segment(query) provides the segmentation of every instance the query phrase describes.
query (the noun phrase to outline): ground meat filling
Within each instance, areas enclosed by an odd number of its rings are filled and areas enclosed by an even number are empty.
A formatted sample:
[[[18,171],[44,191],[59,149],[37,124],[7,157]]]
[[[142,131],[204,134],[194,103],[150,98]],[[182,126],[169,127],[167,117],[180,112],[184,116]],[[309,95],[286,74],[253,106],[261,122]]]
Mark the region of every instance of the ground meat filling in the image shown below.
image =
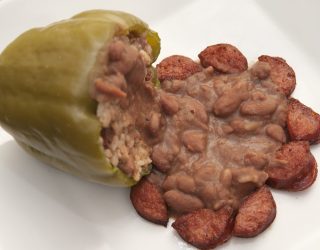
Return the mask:
[[[157,106],[154,100],[154,90],[153,83],[145,80],[147,65],[151,64],[151,48],[143,37],[116,37],[107,47],[101,57],[101,62],[103,65],[102,73],[98,74],[94,81],[94,97],[98,102],[97,115],[103,127],[101,134],[106,157],[111,164],[119,168],[129,176],[136,180],[140,179],[142,175],[147,173],[150,169],[151,157],[151,148],[147,145],[149,135],[147,129],[145,129],[144,121],[150,119],[153,124],[153,130],[157,130],[157,117],[150,116],[149,110],[158,110]]]

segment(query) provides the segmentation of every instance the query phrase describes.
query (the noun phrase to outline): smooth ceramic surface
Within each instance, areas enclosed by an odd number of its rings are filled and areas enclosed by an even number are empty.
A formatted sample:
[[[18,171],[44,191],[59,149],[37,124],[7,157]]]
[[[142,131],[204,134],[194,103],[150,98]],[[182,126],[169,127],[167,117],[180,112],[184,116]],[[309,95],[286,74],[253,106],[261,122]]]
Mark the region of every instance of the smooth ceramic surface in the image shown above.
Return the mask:
[[[57,20],[69,17],[83,10],[101,8],[128,11],[142,18],[158,31],[162,39],[162,50],[160,59],[172,54],[182,54],[197,59],[197,54],[208,45],[221,42],[227,42],[236,45],[247,57],[251,63],[261,54],[277,55],[286,59],[296,72],[298,84],[293,96],[320,112],[319,86],[320,72],[320,36],[318,30],[320,1],[274,1],[191,0],[168,1],[136,0],[111,0],[107,1],[89,0],[78,1],[54,0],[0,0],[0,51],[20,33],[31,27],[45,25]],[[21,150],[8,134],[0,128],[0,250],[125,250],[129,249],[156,250],[194,249],[182,241],[169,225],[167,229],[147,222],[139,217],[133,209],[129,200],[129,190],[112,188],[90,183],[63,173],[36,161]],[[298,193],[273,191],[278,207],[277,218],[270,228],[258,237],[251,239],[233,239],[217,249],[225,250],[270,249],[303,250],[318,250],[320,245],[320,179],[309,190]],[[312,151],[320,164],[320,146],[313,146]]]

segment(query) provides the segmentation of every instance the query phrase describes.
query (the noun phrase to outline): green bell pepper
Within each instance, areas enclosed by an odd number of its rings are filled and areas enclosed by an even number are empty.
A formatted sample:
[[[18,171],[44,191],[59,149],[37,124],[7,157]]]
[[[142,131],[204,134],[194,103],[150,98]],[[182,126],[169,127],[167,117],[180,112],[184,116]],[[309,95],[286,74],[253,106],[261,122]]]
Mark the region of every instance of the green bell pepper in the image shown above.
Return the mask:
[[[106,159],[100,135],[102,127],[96,115],[97,103],[90,95],[89,90],[90,82],[89,75],[95,65],[99,51],[115,36],[146,33],[146,40],[152,46],[153,62],[157,57],[160,50],[160,40],[157,33],[149,29],[147,25],[135,16],[122,12],[99,10],[94,10],[81,13],[70,19],[55,23],[46,27],[32,29],[22,34],[5,49],[0,56],[0,123],[26,151],[46,163],[65,171],[99,183],[120,186],[129,186],[135,183],[133,179],[128,177],[119,169],[109,163]]]

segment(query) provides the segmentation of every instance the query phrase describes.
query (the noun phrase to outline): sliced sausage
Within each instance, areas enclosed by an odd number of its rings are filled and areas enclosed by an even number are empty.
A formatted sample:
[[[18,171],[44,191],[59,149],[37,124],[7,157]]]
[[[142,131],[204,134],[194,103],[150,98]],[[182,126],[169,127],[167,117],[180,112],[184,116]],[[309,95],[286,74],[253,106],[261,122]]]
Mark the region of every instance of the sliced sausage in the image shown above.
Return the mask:
[[[157,186],[144,178],[136,185],[131,188],[130,198],[133,205],[139,215],[144,218],[154,223],[166,226],[168,221],[168,214],[166,205],[161,193]]]
[[[241,52],[237,48],[232,45],[228,44],[217,44],[208,47],[204,50],[198,55],[200,59],[202,66],[206,67],[211,66],[217,70],[224,73],[239,73],[247,70],[248,66],[247,60]]]
[[[297,180],[302,177],[306,175],[309,168],[310,161],[312,160],[312,156],[310,152],[309,143],[305,141],[296,141],[283,145],[276,153],[276,159],[269,163],[265,170],[269,176],[269,177],[266,183],[272,187],[280,189],[287,189]]]
[[[270,67],[271,67],[270,76],[271,80],[276,84],[276,90],[288,96],[290,96],[294,89],[295,89],[296,81],[295,73],[291,67],[287,64],[285,60],[279,57],[273,57],[265,55],[263,55],[258,58],[259,62],[264,62],[269,63]]]
[[[157,75],[160,81],[177,79],[181,80],[185,79],[194,74],[201,71],[202,69],[200,65],[189,58],[184,56],[178,55],[174,55],[166,58],[161,61],[156,67],[157,71]]]
[[[315,143],[319,142],[320,138],[320,115],[315,112],[310,108],[306,106],[299,101],[293,98],[290,98],[288,107],[287,124],[288,130],[291,140],[305,140],[311,143]]]
[[[234,217],[233,215],[230,219],[230,220],[222,236],[220,237],[218,245],[221,245],[225,243],[229,240],[230,240],[233,235],[234,223]]]
[[[215,211],[208,209],[201,209],[185,215],[183,215],[177,219],[172,225],[172,226],[185,241],[198,248],[202,249],[206,249],[213,248],[225,242],[229,239],[231,234],[231,230],[233,226],[233,213],[232,209],[228,207],[225,207],[215,212]]]
[[[317,177],[318,170],[317,169],[317,163],[314,157],[312,155],[312,159],[310,164],[310,168],[307,174],[300,179],[292,183],[287,189],[289,191],[301,191],[306,189],[312,185],[315,181]]]
[[[244,200],[240,206],[239,211],[236,217],[234,226],[233,235],[239,237],[243,237],[247,238],[256,236],[262,232],[272,223],[276,216],[276,205],[274,200],[272,194],[267,186],[262,186],[260,189],[250,195]]]

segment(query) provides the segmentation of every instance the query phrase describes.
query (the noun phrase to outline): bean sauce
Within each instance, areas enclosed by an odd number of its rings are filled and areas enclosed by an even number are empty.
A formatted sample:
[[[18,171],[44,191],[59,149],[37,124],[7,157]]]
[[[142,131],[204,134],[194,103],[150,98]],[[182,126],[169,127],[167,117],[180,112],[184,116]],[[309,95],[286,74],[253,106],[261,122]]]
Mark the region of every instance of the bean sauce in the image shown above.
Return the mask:
[[[169,208],[177,214],[189,212],[204,207],[214,209],[218,209],[225,205],[229,205],[237,209],[241,200],[255,189],[262,186],[268,177],[264,169],[274,157],[275,152],[286,142],[286,134],[284,130],[284,126],[287,109],[287,100],[284,95],[276,91],[270,78],[270,67],[266,67],[264,63],[257,62],[252,68],[241,73],[223,74],[215,72],[212,67],[205,68],[184,80],[164,80],[161,84],[161,88],[158,92],[161,114],[153,114],[150,125],[150,129],[154,135],[161,129],[162,137],[152,148],[152,160],[156,170],[149,178],[152,182],[155,175],[159,177],[156,183],[162,191],[165,200]],[[160,125],[159,120],[160,115],[166,121]]]

